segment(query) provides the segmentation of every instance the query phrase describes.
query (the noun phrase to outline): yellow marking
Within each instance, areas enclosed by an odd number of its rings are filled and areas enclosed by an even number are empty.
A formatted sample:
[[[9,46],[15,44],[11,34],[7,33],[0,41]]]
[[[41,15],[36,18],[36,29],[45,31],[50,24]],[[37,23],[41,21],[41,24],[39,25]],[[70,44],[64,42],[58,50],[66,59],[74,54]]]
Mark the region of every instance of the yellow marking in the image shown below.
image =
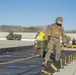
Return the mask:
[[[0,63],[0,65],[5,65],[14,63],[22,61],[31,59],[32,58],[40,56],[38,55],[32,55],[32,56],[25,58],[14,60],[6,62],[4,62]]]
[[[75,55],[74,53],[74,57],[75,59]]]
[[[58,70],[54,65],[52,62],[51,66],[56,72]]]
[[[62,60],[61,58],[60,60],[60,68],[62,68],[63,67]]]
[[[74,61],[74,55],[72,53],[73,59]]]
[[[75,52],[74,54],[74,60],[75,58]]]
[[[71,54],[70,56],[70,63],[71,61]]]
[[[68,56],[68,63],[70,63],[70,56]]]
[[[44,70],[40,71],[48,75],[50,75],[52,74]]]
[[[73,60],[74,58],[74,53],[73,55]]]
[[[71,56],[71,62],[72,60],[72,54]]]
[[[76,57],[76,52],[75,54],[75,59]]]
[[[76,52],[75,54],[75,60],[76,58]]]
[[[76,45],[72,45],[72,48],[76,48]]]
[[[66,66],[66,56],[64,59],[64,63]]]

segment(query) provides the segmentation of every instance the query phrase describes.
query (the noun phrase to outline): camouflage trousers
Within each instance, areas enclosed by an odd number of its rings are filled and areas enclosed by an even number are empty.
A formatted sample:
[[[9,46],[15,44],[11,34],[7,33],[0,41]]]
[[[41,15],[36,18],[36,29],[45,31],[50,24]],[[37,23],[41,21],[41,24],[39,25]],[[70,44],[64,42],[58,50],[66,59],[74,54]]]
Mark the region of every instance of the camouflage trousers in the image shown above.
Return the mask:
[[[56,54],[55,52],[56,56],[55,54],[55,60],[59,60],[60,58],[60,51],[61,53],[60,44],[60,39],[51,37],[47,45],[47,52],[45,56],[45,60],[48,60],[49,61],[51,54],[53,51],[53,50],[54,45],[56,48],[56,52],[55,50]]]

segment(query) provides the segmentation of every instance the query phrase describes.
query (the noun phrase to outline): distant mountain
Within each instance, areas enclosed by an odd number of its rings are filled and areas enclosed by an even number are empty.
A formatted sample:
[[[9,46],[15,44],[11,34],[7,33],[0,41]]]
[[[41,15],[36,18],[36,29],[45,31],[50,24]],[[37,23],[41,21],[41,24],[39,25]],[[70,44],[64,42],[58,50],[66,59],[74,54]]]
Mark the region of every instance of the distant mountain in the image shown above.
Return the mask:
[[[18,26],[14,26],[8,25],[10,26],[6,25],[1,25],[0,28],[0,32],[7,32],[11,31],[18,32],[38,32],[36,31],[40,30],[44,31],[46,28],[46,26],[32,26],[28,27]]]
[[[18,32],[31,32],[44,31],[46,30],[47,26],[32,26],[28,27],[20,26],[15,26],[11,25],[13,26],[9,25],[10,26],[6,25],[1,25],[0,28],[0,32],[11,32],[9,31]],[[66,33],[76,33],[76,30],[65,30]]]
[[[23,28],[25,27],[19,26],[13,26],[4,25],[0,26],[0,31],[4,32],[13,31],[23,31]]]

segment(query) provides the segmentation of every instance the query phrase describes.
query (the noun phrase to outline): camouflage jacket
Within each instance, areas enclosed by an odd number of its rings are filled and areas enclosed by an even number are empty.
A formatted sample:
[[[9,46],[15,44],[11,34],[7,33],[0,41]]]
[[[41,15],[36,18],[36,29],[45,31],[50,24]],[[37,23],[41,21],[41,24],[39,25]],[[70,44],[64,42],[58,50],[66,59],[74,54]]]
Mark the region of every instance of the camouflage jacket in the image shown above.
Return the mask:
[[[71,37],[69,36],[67,36],[65,37],[67,41],[71,41]]]
[[[64,41],[64,30],[62,26],[55,25],[57,24],[55,23],[53,24],[48,26],[45,32],[45,40],[47,40],[49,35],[49,37],[55,37],[60,39],[60,36],[62,36],[62,41]]]

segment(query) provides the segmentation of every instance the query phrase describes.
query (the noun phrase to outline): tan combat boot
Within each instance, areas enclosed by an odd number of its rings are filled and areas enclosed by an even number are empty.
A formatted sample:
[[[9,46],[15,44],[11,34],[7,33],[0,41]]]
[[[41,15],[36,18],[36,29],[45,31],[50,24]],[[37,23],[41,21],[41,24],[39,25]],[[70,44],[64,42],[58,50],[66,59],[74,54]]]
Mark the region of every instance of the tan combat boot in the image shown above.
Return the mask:
[[[45,66],[47,65],[48,61],[49,60],[44,60],[46,61],[42,62],[42,65]]]

